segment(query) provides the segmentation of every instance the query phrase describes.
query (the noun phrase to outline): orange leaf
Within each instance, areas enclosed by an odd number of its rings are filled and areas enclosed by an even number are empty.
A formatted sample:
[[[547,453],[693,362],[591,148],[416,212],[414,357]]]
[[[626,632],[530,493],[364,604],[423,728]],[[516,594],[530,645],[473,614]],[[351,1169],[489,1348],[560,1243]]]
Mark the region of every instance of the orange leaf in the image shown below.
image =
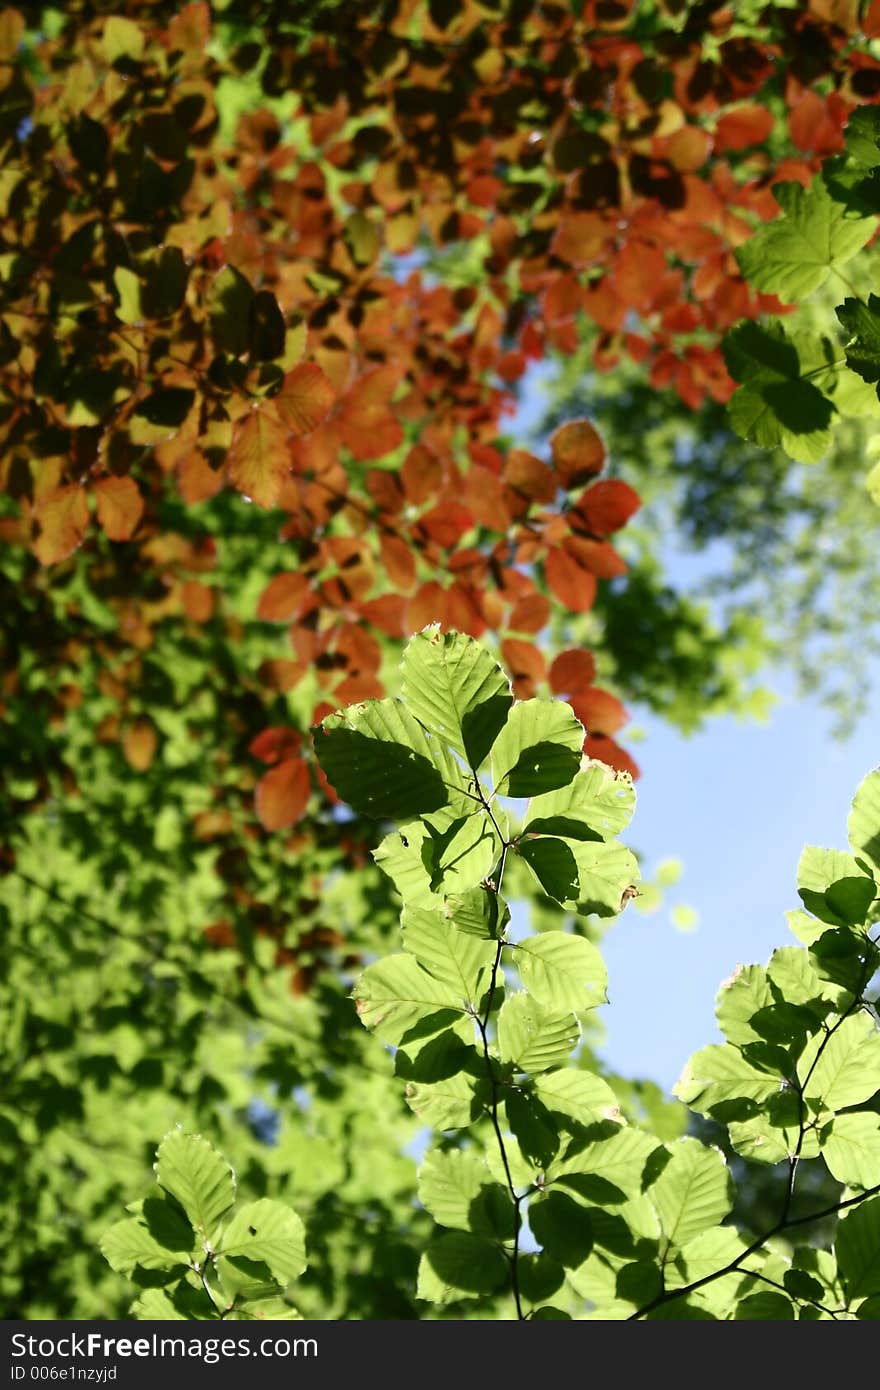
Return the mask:
[[[768,108],[754,103],[746,103],[726,113],[719,119],[715,132],[715,148],[718,153],[734,150],[738,150],[763,143],[774,127],[774,117]]]
[[[449,549],[456,545],[459,540],[473,525],[473,519],[469,510],[458,502],[450,501],[443,501],[424,513],[418,523],[420,529],[433,541],[445,549]]]
[[[514,695],[519,699],[529,699],[535,695],[537,685],[546,680],[546,663],[543,654],[533,644],[513,639],[507,639],[501,643],[501,655],[512,677]]]
[[[266,411],[255,410],[237,427],[227,458],[229,479],[237,489],[257,504],[266,508],[275,506],[279,500],[283,484],[289,473],[290,459],[287,428]]]
[[[583,751],[588,757],[599,760],[616,770],[629,773],[635,781],[640,775],[640,770],[638,765],[622,747],[612,738],[601,735],[588,735],[584,742]]]
[[[289,622],[299,613],[308,585],[308,580],[304,575],[296,572],[286,572],[277,575],[272,579],[262,594],[257,607],[257,617],[263,621]]]
[[[281,389],[272,402],[282,421],[297,435],[310,434],[324,420],[335,399],[335,393],[332,385],[320,367],[312,363],[304,363],[295,367],[285,376]]]
[[[586,569],[599,578],[610,579],[627,573],[627,564],[609,541],[599,541],[574,535],[565,538],[564,548]]]
[[[274,726],[264,730],[249,743],[248,750],[252,756],[269,765],[277,763],[283,759],[288,759],[300,749],[301,737],[296,730],[280,726]]]
[[[273,659],[262,662],[258,671],[259,679],[270,689],[285,693],[295,688],[306,673],[306,667],[301,663],[285,659]]]
[[[551,615],[551,605],[545,595],[537,592],[523,596],[516,601],[509,616],[508,626],[515,631],[537,633],[546,625]]]
[[[587,265],[598,258],[609,231],[607,224],[599,214],[591,212],[571,212],[561,217],[553,239],[551,250],[554,255],[572,265],[577,266]]]
[[[712,137],[707,131],[692,125],[685,125],[666,139],[666,156],[675,169],[681,172],[693,172],[701,168],[708,158],[712,148]]]
[[[149,719],[140,718],[127,728],[122,741],[122,751],[127,762],[135,771],[144,772],[149,769],[155,757],[158,745],[158,740],[155,728]]]
[[[264,828],[271,831],[281,829],[301,819],[305,812],[311,789],[308,767],[301,758],[287,758],[262,777],[256,786],[255,799],[256,813]]]
[[[552,502],[556,495],[556,480],[551,469],[534,455],[522,450],[514,449],[506,457],[504,471],[504,477],[508,485],[524,495],[532,501],[547,503]]]
[[[554,660],[550,668],[549,679],[551,688],[556,695],[566,694],[571,695],[582,694],[591,687],[595,674],[595,660],[592,654],[586,651],[577,649],[570,649],[560,653]]]
[[[405,631],[404,618],[407,600],[401,595],[387,594],[358,604],[358,612],[370,625],[389,636],[396,638],[402,637]]]
[[[570,697],[569,702],[577,717],[590,735],[600,734],[610,736],[616,733],[629,719],[628,713],[620,701],[606,691],[596,688]]]
[[[402,428],[391,407],[391,399],[402,376],[401,369],[393,364],[387,364],[369,372],[356,381],[343,400],[340,422],[343,443],[357,460],[367,460],[381,457],[398,447],[404,437]]]
[[[416,584],[416,564],[414,555],[409,545],[397,536],[382,534],[380,538],[380,555],[387,577],[398,592],[411,593]]]
[[[600,473],[605,463],[606,451],[600,435],[590,421],[584,419],[569,422],[556,430],[550,439],[551,453],[554,465],[566,489],[574,488]]]
[[[184,609],[188,617],[197,622],[207,622],[214,612],[215,593],[213,588],[197,581],[190,580],[183,583],[182,596],[182,601]]]
[[[210,38],[210,15],[209,6],[206,0],[197,0],[186,5],[169,24],[167,32],[169,51],[179,50],[186,53],[203,51]]]
[[[573,529],[579,530],[579,521],[595,537],[602,538],[620,529],[640,507],[640,497],[627,483],[611,480],[600,480],[587,488],[576,505],[569,514]]]
[[[42,497],[34,509],[34,518],[39,526],[39,533],[32,548],[41,564],[50,565],[66,558],[81,544],[89,523],[89,509],[85,490],[76,484],[53,489]]]
[[[401,477],[407,500],[419,506],[436,495],[443,481],[443,467],[440,459],[422,444],[417,444],[408,453],[401,470]]]
[[[597,584],[595,577],[583,568],[569,555],[563,550],[558,548],[549,550],[545,564],[545,573],[548,586],[568,611],[575,612],[586,612],[590,610],[595,599]]]

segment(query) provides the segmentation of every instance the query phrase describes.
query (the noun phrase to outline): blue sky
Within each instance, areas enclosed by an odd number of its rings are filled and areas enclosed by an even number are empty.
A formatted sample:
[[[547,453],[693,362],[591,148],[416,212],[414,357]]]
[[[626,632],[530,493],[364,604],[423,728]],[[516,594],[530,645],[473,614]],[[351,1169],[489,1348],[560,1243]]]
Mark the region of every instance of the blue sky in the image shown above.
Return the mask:
[[[643,775],[637,785],[637,809],[626,840],[641,854],[647,874],[665,857],[681,857],[685,872],[655,915],[640,914],[630,905],[605,937],[604,952],[609,972],[609,1004],[601,1010],[608,1040],[600,1052],[608,1064],[625,1075],[648,1077],[670,1089],[692,1051],[720,1039],[713,1014],[717,988],[739,963],[765,962],[775,947],[796,944],[783,913],[800,905],[796,890],[796,864],[805,843],[845,849],[848,808],[859,781],[880,762],[880,728],[876,719],[865,718],[845,743],[830,738],[831,715],[816,702],[783,697],[766,726],[721,717],[687,738],[650,715],[637,719],[648,735],[636,751]],[[678,899],[699,911],[698,929],[688,935],[673,928],[667,907]]]
[[[692,1052],[721,1038],[713,1018],[717,989],[739,964],[764,963],[776,947],[796,944],[783,914],[799,905],[795,871],[804,844],[846,848],[846,819],[857,784],[880,760],[880,721],[868,715],[845,742],[831,737],[832,715],[814,699],[798,698],[768,671],[761,682],[775,690],[779,700],[766,725],[728,717],[712,719],[698,734],[686,736],[627,701],[632,720],[620,737],[637,726],[645,741],[630,745],[641,769],[635,817],[624,839],[637,851],[648,877],[664,859],[682,859],[683,873],[659,910],[649,916],[630,905],[607,934],[603,948],[609,971],[609,1003],[601,1010],[608,1041],[598,1050],[609,1066],[626,1076],[653,1079],[669,1091]],[[505,431],[535,447],[535,431],[547,405],[543,387],[554,376],[552,362],[534,365],[520,384],[520,404]],[[717,573],[722,550],[715,546],[710,557],[676,550],[671,542],[666,558],[668,581],[686,589],[707,566]],[[677,901],[696,909],[700,924],[686,934],[673,926],[669,910]]]

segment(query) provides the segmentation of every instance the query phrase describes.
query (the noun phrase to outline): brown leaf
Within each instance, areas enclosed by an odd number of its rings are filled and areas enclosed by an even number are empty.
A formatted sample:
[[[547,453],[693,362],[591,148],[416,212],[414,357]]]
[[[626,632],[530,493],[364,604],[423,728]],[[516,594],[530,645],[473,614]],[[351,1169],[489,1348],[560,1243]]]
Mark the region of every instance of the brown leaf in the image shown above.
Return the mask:
[[[237,489],[259,505],[268,508],[278,504],[283,484],[289,473],[290,457],[288,442],[288,429],[267,411],[255,410],[247,416],[235,431],[227,460],[229,478]]]
[[[34,509],[34,517],[39,527],[39,532],[32,547],[41,564],[50,565],[66,558],[81,544],[89,523],[89,511],[85,489],[77,485],[69,485],[54,489],[42,497]]]
[[[301,363],[285,375],[281,389],[272,402],[282,421],[298,436],[309,434],[321,424],[334,402],[335,393],[332,385],[320,367],[313,363]]]
[[[143,513],[144,506],[142,497],[135,481],[130,477],[109,476],[96,482],[94,488],[98,520],[110,540],[125,541],[130,539]]]

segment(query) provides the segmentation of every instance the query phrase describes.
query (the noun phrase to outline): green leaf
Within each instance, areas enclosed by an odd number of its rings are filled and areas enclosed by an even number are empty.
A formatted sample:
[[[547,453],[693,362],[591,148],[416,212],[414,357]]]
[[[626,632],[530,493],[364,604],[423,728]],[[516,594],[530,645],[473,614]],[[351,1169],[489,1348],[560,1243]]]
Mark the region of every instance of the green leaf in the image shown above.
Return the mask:
[[[425,1156],[419,1174],[418,1192],[420,1201],[440,1225],[470,1232],[475,1235],[506,1239],[513,1238],[515,1220],[513,1202],[505,1188],[493,1181],[483,1158],[472,1150],[432,1150]]]
[[[534,1092],[549,1111],[565,1115],[585,1126],[602,1121],[621,1121],[618,1099],[608,1083],[595,1074],[571,1067],[546,1072],[535,1077]]]
[[[754,1014],[774,1003],[774,996],[767,980],[767,974],[763,966],[754,965],[746,967],[739,966],[731,977],[722,984],[717,997],[715,1015],[719,1028],[731,1044],[748,1043],[761,1037],[754,1027],[752,1021]]]
[[[445,899],[443,911],[451,918],[452,924],[458,931],[493,941],[497,940],[510,920],[510,908],[499,894],[483,887],[476,887],[459,894],[452,894]]]
[[[835,1246],[840,1274],[849,1300],[880,1293],[880,1196],[869,1199],[852,1208],[839,1222]]]
[[[518,1261],[518,1278],[521,1295],[528,1302],[539,1303],[560,1289],[565,1282],[565,1270],[558,1262],[542,1252],[526,1252],[520,1254]],[[546,1305],[532,1313],[530,1320],[571,1320],[570,1314]]]
[[[880,769],[874,769],[860,784],[855,794],[848,820],[849,842],[853,855],[869,865],[876,880],[880,880]]]
[[[442,912],[414,908],[404,910],[402,921],[404,946],[435,979],[449,987],[460,1001],[476,1004],[483,990],[488,984],[487,973],[494,958],[495,948],[494,942],[458,931]]]
[[[557,1014],[549,1013],[528,994],[518,993],[508,998],[502,1006],[498,1020],[498,1044],[502,1060],[515,1064],[521,1072],[539,1073],[560,1065],[579,1042],[581,1035],[581,1025],[573,1013]]]
[[[354,705],[327,717],[313,734],[316,753],[325,774],[340,796],[357,811],[375,818],[389,817],[403,821],[447,807],[454,793],[457,805],[461,790],[461,776],[449,753],[427,737],[423,728],[398,699],[388,698]]]
[[[625,901],[624,894],[640,878],[638,864],[632,852],[617,842],[568,840],[549,835],[535,836],[519,840],[516,851],[527,864],[547,894],[562,905],[584,913],[595,913],[602,916],[617,915]]]
[[[711,1229],[707,1229],[679,1246],[665,1266],[667,1288],[672,1289],[693,1283],[723,1268],[739,1257],[747,1248],[746,1242],[732,1226],[717,1225]]]
[[[109,16],[104,24],[102,44],[105,61],[112,66],[122,57],[138,63],[143,56],[145,39],[144,31],[141,26],[132,20],[119,16]]]
[[[493,784],[497,794],[513,797],[529,797],[565,786],[572,780],[579,768],[585,732],[569,706],[563,702],[535,698],[514,704],[491,750],[491,765]]]
[[[105,1258],[117,1272],[129,1275],[137,1268],[148,1270],[171,1270],[189,1263],[193,1246],[193,1232],[187,1229],[188,1239],[182,1237],[179,1246],[170,1248],[153,1234],[144,1220],[139,1217],[117,1222],[106,1231],[100,1241],[100,1249]]]
[[[760,292],[775,294],[786,303],[798,303],[823,284],[832,269],[843,265],[867,243],[875,229],[874,219],[854,215],[832,198],[821,176],[816,175],[807,189],[794,181],[773,185],[773,192],[783,214],[780,218],[759,228],[753,236],[734,252],[745,278]]]
[[[847,925],[851,919],[834,907],[834,895],[829,899],[829,891],[842,880],[866,879],[864,890],[849,884],[838,890],[837,898],[838,906],[849,912],[855,904],[864,901],[864,896],[874,883],[863,874],[855,857],[842,851],[824,849],[809,845],[802,851],[797,870],[798,893],[805,907],[822,920],[834,925]]]
[[[867,1101],[880,1089],[880,1035],[872,1019],[862,1012],[845,1018],[829,1035],[822,1033],[809,1040],[797,1064],[798,1075],[803,1085],[806,1103],[814,1113],[820,1110],[835,1111]]]
[[[667,1146],[671,1156],[659,1177],[650,1189],[650,1196],[657,1211],[663,1232],[669,1245],[682,1247],[702,1233],[718,1225],[730,1210],[732,1203],[732,1186],[729,1172],[723,1156],[719,1150],[687,1136]]]
[[[217,1250],[219,1271],[226,1284],[225,1270],[230,1261],[258,1262],[267,1266],[277,1283],[283,1287],[299,1277],[306,1267],[305,1231],[301,1219],[291,1208],[275,1200],[265,1198],[242,1205],[235,1213],[224,1230]]]
[[[571,1268],[581,1265],[590,1255],[593,1245],[593,1224],[588,1210],[563,1191],[553,1190],[530,1202],[528,1210],[529,1226],[536,1239],[549,1256],[564,1266]]]
[[[160,1186],[178,1201],[201,1237],[210,1238],[220,1218],[235,1201],[235,1179],[230,1165],[203,1137],[174,1129],[164,1139],[158,1148],[155,1169]]]
[[[616,772],[603,763],[591,761],[578,772],[570,783],[562,788],[533,797],[530,802],[524,824],[524,831],[561,836],[565,839],[608,840],[618,835],[631,819],[635,805],[635,791],[629,774]]]
[[[831,1123],[822,1130],[820,1137],[822,1155],[832,1175],[839,1181],[852,1188],[870,1188],[880,1182],[880,1116],[875,1112],[837,1114]]]
[[[847,298],[836,309],[836,314],[847,334],[846,358],[848,367],[866,382],[873,383],[880,381],[880,297],[870,294],[867,305],[855,298]]]
[[[430,1244],[422,1256],[419,1267],[416,1297],[434,1302],[442,1303],[491,1294],[508,1280],[508,1267],[500,1246],[466,1233],[450,1232],[439,1237]]]
[[[113,273],[113,281],[118,296],[117,317],[125,324],[134,325],[141,321],[144,316],[141,304],[141,284],[138,275],[126,266],[117,266]]]
[[[487,650],[473,638],[457,632],[441,633],[436,624],[413,636],[407,646],[402,663],[404,697],[412,714],[433,733],[444,739],[476,771],[481,766],[505,723],[513,700],[509,680]]]
[[[790,335],[778,321],[765,327],[748,320],[727,333],[723,345],[724,360],[732,376],[742,384],[728,403],[730,424],[741,436],[769,449],[782,445],[791,456],[805,462],[818,462],[828,448],[835,409],[816,377],[825,367],[827,374],[836,354],[828,341],[802,334]],[[830,371],[832,384],[836,374]]]
[[[593,1008],[606,1001],[607,972],[601,954],[595,946],[584,938],[559,931],[549,931],[511,946],[522,981],[529,994],[549,1011],[559,1013]]]
[[[407,1031],[429,1016],[438,1015],[448,1024],[466,1011],[460,995],[449,984],[441,982],[423,968],[412,955],[396,954],[368,966],[359,978],[352,994],[361,1022],[383,1041],[395,1045],[400,1043]]]
[[[141,1294],[132,1307],[130,1314],[134,1319],[149,1321],[187,1320],[194,1315],[180,1310],[166,1290],[159,1288],[147,1288]],[[207,1294],[204,1302],[208,1303]]]
[[[231,265],[226,265],[213,282],[209,303],[211,333],[218,349],[240,357],[247,352],[249,344],[251,311],[255,296],[249,281]]]
[[[547,1173],[548,1182],[559,1183],[588,1203],[604,1207],[609,1205],[616,1206],[641,1194],[643,1175],[650,1158],[660,1147],[655,1139],[643,1131],[610,1123],[591,1127],[571,1143],[564,1154],[554,1160]]]
[[[486,1084],[483,1079],[463,1072],[459,1072],[442,1080],[431,1083],[408,1081],[405,1087],[405,1094],[408,1105],[423,1123],[439,1130],[465,1128],[474,1122],[483,1112],[486,1102]]]
[[[744,1119],[753,1115],[760,1105],[780,1089],[780,1075],[763,1071],[751,1064],[734,1045],[712,1045],[702,1049],[690,1058],[673,1090],[673,1094],[699,1113],[711,1116],[726,1123],[735,1118]]]
[[[526,1162],[538,1170],[545,1170],[558,1152],[560,1139],[558,1130],[552,1116],[538,1099],[531,1095],[515,1090],[508,1090],[505,1096],[505,1111],[508,1125]]]
[[[793,1302],[782,1293],[771,1290],[767,1290],[738,1299],[734,1313],[735,1320],[795,1320],[795,1312]]]

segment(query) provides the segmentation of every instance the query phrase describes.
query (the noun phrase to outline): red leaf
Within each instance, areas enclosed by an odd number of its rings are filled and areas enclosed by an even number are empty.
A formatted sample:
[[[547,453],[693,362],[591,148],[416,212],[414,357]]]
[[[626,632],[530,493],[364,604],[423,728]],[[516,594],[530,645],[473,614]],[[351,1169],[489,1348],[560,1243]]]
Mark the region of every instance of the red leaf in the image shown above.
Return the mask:
[[[249,754],[267,764],[272,765],[297,753],[301,744],[301,737],[297,731],[286,727],[271,727],[264,730],[253,739],[248,747]]]
[[[99,480],[94,486],[98,520],[110,540],[123,541],[130,539],[143,513],[143,501],[137,485],[131,477],[119,477],[111,476]]]
[[[254,410],[237,427],[227,457],[229,479],[239,491],[262,507],[269,508],[278,504],[283,484],[289,474],[290,460],[287,428],[265,410]]]
[[[584,742],[583,751],[588,757],[599,760],[616,770],[626,772],[635,780],[639,778],[640,772],[638,765],[622,747],[612,738],[601,735],[587,736]]]
[[[295,572],[286,572],[277,575],[272,579],[262,594],[257,607],[257,617],[263,621],[289,622],[299,613],[303,599],[308,588],[308,579],[302,574]]]
[[[302,363],[286,374],[281,389],[272,402],[284,424],[297,435],[304,435],[312,432],[323,421],[335,400],[335,393],[332,385],[320,367],[313,363]]]
[[[595,660],[592,654],[586,651],[577,649],[570,649],[560,653],[554,660],[550,668],[549,679],[551,688],[556,695],[575,695],[583,693],[591,687],[595,674]]]
[[[421,516],[418,525],[420,530],[444,549],[451,549],[473,525],[473,518],[469,510],[458,502],[449,500],[440,502]]]
[[[590,736],[597,734],[608,736],[615,734],[629,719],[628,713],[620,701],[606,691],[596,688],[592,688],[585,692],[571,696],[569,702],[577,717],[584,726]]]
[[[545,572],[548,585],[554,594],[567,610],[574,612],[586,612],[590,610],[595,599],[597,584],[595,577],[583,568],[565,551],[559,548],[549,550],[545,564]]]
[[[750,146],[762,144],[767,138],[774,126],[774,116],[768,108],[754,103],[746,103],[726,113],[718,121],[715,132],[715,148],[718,153],[734,150],[740,150]]]
[[[603,538],[622,528],[640,506],[640,497],[627,483],[611,480],[601,480],[588,487],[569,515],[573,530],[580,530],[580,523],[592,536]]]
[[[258,675],[261,682],[270,689],[285,693],[295,688],[306,673],[306,667],[301,663],[284,659],[273,659],[262,662],[258,671]]]
[[[412,593],[416,582],[416,563],[414,554],[409,545],[397,536],[382,534],[380,538],[380,556],[386,574],[396,591],[403,593]]]
[[[565,488],[570,489],[580,485],[601,472],[605,462],[606,454],[604,444],[597,430],[587,419],[570,421],[556,430],[550,439],[551,453],[555,468]]]
[[[281,829],[301,819],[305,812],[311,791],[311,784],[307,764],[300,758],[287,758],[263,776],[257,785],[255,795],[256,813],[264,828],[271,831]]]

